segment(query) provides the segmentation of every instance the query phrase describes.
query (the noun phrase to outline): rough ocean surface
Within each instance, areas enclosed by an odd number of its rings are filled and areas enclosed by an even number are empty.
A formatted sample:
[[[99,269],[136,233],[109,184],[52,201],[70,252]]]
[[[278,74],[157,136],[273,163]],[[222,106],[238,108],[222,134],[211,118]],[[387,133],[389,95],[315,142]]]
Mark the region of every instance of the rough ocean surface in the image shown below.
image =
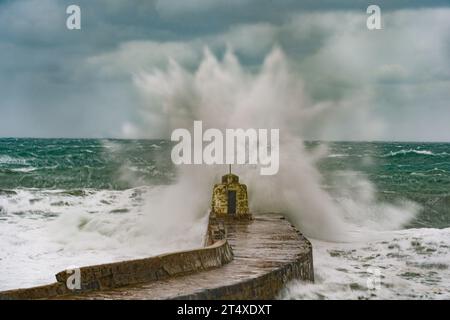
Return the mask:
[[[332,243],[312,240],[315,274],[315,284],[297,282],[291,283],[280,295],[280,299],[450,299],[450,228],[442,229],[423,228],[384,232],[377,235],[378,239],[363,242],[343,243]]]
[[[418,216],[402,230],[371,232],[360,235],[363,240],[346,243],[331,243],[312,239],[316,284],[292,283],[279,295],[283,299],[450,299],[450,144],[438,143],[434,144],[406,143],[330,143],[331,153],[321,163],[322,171],[329,178],[327,185],[330,190],[339,189],[339,185],[333,185],[333,177],[337,174],[348,174],[346,170],[351,169],[365,174],[377,186],[379,199],[392,199],[405,198],[417,202],[422,208]]]
[[[170,143],[163,140],[140,140],[132,141],[110,140],[41,139],[0,139],[0,271],[0,290],[44,284],[54,281],[54,273],[69,267],[101,263],[151,255],[173,250],[192,248],[200,245],[206,222],[206,212],[200,212],[195,217],[177,213],[191,197],[184,197],[179,210],[162,210],[161,199],[165,189],[175,189],[177,174],[170,161]],[[376,188],[376,196],[380,203],[395,203],[401,200],[413,201],[421,207],[419,214],[401,230],[374,230],[351,242],[327,242],[313,239],[316,284],[292,283],[279,295],[284,299],[346,299],[419,298],[448,299],[450,290],[450,144],[390,143],[365,143],[338,142],[328,143],[329,153],[317,164],[324,177],[322,187],[329,192],[337,203],[346,203],[353,179],[349,181],[350,187],[342,185],[343,177],[363,174]],[[178,197],[186,193],[186,188],[172,192]],[[320,142],[309,142],[306,148],[315,148]],[[205,194],[205,202],[208,207],[210,194]],[[385,225],[391,224],[387,215]]]

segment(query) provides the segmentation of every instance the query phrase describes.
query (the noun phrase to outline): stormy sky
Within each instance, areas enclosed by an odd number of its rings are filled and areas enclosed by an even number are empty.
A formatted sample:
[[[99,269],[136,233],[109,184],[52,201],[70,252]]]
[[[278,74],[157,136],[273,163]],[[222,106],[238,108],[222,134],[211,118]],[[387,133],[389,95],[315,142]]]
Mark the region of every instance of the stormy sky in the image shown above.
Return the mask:
[[[352,140],[450,141],[450,5],[447,0],[416,1],[398,0],[373,1],[353,0],[300,1],[238,0],[165,0],[161,1],[83,0],[13,0],[0,2],[0,137],[130,137],[130,127],[142,125],[139,112],[143,100],[132,80],[135,73],[165,67],[169,58],[173,58],[186,68],[194,69],[201,60],[203,48],[207,45],[219,58],[228,46],[232,47],[243,65],[250,70],[258,69],[265,56],[277,45],[282,49],[304,81],[309,98],[315,102],[330,102],[340,107],[310,128],[305,136],[311,139]],[[370,3],[381,6],[383,30],[369,31],[366,27],[366,9]],[[66,25],[66,6],[77,3],[81,8],[82,30],[67,30]]]

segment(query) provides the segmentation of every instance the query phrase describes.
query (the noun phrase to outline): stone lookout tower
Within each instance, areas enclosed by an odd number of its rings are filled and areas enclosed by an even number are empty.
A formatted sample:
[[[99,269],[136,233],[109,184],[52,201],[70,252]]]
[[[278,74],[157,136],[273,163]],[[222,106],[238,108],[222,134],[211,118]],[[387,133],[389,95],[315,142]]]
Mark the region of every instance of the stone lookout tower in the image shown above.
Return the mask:
[[[222,183],[214,185],[212,197],[212,212],[218,217],[226,217],[251,218],[249,211],[247,189],[247,185],[239,183],[239,177],[236,175],[231,173],[231,166],[228,174],[222,176]]]

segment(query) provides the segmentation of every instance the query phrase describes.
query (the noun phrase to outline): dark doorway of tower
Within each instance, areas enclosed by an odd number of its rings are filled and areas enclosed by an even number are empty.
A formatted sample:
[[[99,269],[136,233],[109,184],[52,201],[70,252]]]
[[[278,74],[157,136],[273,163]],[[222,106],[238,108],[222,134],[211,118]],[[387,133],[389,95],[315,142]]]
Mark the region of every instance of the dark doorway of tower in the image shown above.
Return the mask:
[[[228,207],[227,212],[230,215],[235,215],[236,213],[236,191],[234,190],[229,190],[228,193]]]

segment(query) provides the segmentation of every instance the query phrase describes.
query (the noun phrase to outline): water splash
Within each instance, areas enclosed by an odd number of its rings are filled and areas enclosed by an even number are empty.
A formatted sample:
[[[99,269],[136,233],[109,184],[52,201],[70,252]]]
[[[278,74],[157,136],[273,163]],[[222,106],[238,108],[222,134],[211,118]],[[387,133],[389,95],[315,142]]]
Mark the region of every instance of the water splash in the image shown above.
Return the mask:
[[[196,70],[190,72],[171,60],[166,70],[157,69],[152,72],[137,74],[134,81],[142,93],[146,103],[143,113],[148,121],[147,128],[151,136],[170,136],[171,131],[177,128],[191,128],[194,120],[202,120],[204,127],[224,129],[229,128],[255,128],[280,129],[280,172],[272,177],[261,177],[255,167],[245,166],[235,169],[249,186],[252,211],[276,211],[284,213],[308,235],[315,238],[338,241],[348,241],[365,229],[399,228],[413,218],[417,208],[408,202],[398,205],[380,203],[376,200],[374,187],[364,177],[358,177],[358,183],[366,187],[359,193],[347,192],[347,197],[338,201],[322,188],[322,177],[316,166],[317,161],[327,154],[323,146],[308,152],[303,145],[302,129],[318,119],[321,115],[337,105],[332,103],[313,104],[305,92],[303,82],[281,50],[276,48],[266,57],[259,71],[251,72],[242,67],[231,50],[227,50],[221,62],[206,47],[203,59]],[[181,181],[187,181],[185,197],[189,198],[193,186],[204,193],[203,200],[199,199],[193,207],[182,206],[187,216],[195,216],[194,210],[207,209],[211,183],[220,172],[205,168],[195,167],[196,174],[187,176],[193,167],[184,167],[180,176]],[[200,182],[197,177],[206,177]]]

